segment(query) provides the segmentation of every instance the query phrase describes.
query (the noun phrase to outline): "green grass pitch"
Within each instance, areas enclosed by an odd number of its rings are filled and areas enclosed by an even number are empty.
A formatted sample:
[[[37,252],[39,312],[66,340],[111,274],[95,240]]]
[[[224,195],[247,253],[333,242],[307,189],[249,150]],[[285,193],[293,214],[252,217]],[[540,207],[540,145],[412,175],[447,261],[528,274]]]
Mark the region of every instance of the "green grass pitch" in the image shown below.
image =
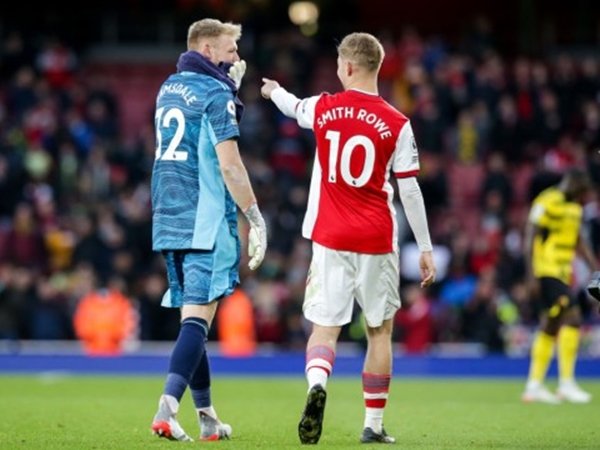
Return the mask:
[[[157,438],[151,434],[149,427],[163,383],[162,377],[113,376],[44,376],[2,375],[0,379],[0,449],[99,449],[143,449],[212,447],[238,449],[270,449],[307,448],[299,444],[296,427],[304,402],[306,386],[302,378],[213,377],[213,401],[221,417],[233,426],[233,437],[231,441],[179,443]],[[398,439],[395,447],[406,449],[600,449],[600,381],[582,380],[581,385],[593,393],[595,399],[588,405],[558,405],[522,404],[519,399],[524,380],[442,379],[410,379],[395,377],[385,416],[386,430]],[[334,377],[328,383],[328,398],[323,431],[318,447],[324,449],[358,449],[381,448],[381,445],[365,445],[358,442],[363,420],[363,403],[359,377]],[[197,436],[198,430],[189,394],[186,393],[179,415],[180,421],[190,435]]]

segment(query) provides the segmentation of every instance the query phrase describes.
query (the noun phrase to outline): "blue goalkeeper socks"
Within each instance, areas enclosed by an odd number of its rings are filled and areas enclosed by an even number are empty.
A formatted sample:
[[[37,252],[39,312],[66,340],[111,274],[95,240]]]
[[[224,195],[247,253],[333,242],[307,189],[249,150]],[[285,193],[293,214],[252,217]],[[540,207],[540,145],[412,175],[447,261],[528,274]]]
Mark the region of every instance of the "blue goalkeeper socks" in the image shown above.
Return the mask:
[[[189,384],[195,407],[199,409],[211,406],[210,383],[211,385],[209,361],[206,351],[205,351],[195,372],[190,380]]]
[[[164,390],[164,394],[173,396],[180,402],[188,384],[192,378],[205,354],[205,343],[208,332],[208,325],[206,321],[200,318],[188,318],[182,321],[180,331],[170,359],[170,364]]]

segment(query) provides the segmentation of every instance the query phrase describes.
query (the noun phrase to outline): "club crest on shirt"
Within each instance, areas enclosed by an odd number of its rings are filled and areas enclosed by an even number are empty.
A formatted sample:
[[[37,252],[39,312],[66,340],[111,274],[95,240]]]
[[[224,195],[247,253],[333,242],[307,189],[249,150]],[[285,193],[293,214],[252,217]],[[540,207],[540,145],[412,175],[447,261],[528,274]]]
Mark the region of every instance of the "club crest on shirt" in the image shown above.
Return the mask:
[[[236,115],[236,110],[234,102],[231,100],[229,100],[226,106],[228,113],[235,117]]]

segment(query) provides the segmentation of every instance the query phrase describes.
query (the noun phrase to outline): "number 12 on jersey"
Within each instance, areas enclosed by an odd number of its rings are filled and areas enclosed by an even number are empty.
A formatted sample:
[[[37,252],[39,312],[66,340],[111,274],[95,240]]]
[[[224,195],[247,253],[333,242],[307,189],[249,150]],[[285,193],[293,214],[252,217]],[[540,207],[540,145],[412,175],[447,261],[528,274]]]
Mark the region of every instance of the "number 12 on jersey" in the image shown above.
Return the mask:
[[[163,115],[165,107],[160,107],[155,114],[155,124],[157,140],[157,145],[155,155],[155,160],[182,161],[186,161],[188,157],[187,151],[177,149],[183,137],[185,128],[185,118],[183,112],[178,108],[171,108]],[[164,153],[161,154],[162,144],[162,128],[170,128],[173,120],[176,122],[176,130]]]

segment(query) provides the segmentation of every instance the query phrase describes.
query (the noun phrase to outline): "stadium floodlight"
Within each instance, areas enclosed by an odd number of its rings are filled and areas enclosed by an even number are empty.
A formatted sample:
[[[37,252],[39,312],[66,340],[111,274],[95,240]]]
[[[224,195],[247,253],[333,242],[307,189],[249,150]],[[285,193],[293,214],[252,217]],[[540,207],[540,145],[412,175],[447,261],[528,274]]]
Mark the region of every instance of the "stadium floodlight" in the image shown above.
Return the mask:
[[[288,9],[288,14],[291,22],[298,26],[316,24],[319,17],[319,10],[318,6],[314,3],[310,1],[297,1],[291,3]]]

